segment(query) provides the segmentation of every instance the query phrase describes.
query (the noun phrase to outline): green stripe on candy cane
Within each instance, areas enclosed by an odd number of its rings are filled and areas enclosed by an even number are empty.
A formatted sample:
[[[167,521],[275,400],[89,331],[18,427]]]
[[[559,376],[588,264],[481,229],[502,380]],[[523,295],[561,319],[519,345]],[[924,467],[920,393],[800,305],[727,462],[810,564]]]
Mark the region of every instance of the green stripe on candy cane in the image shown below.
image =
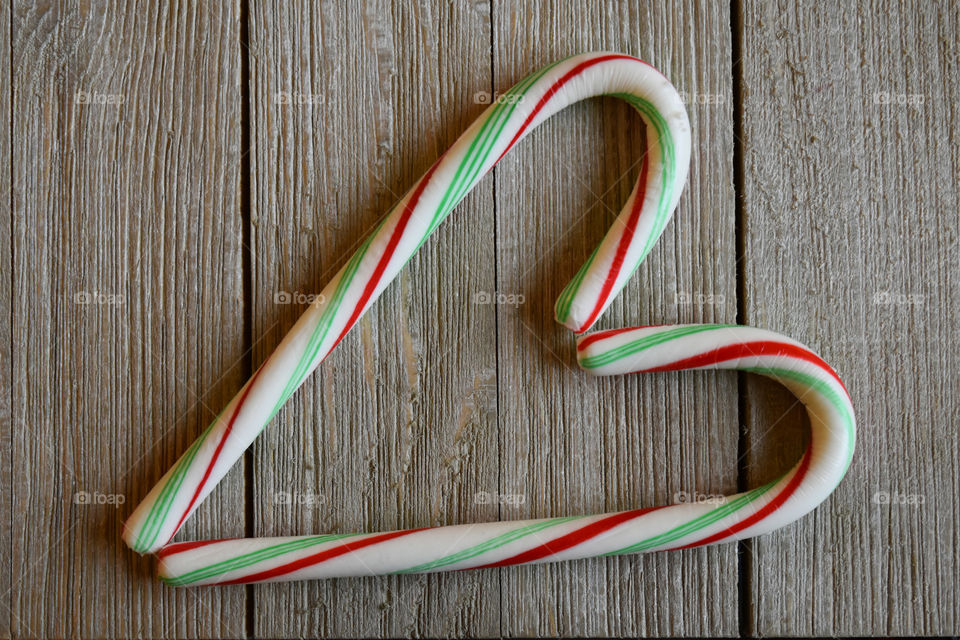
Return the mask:
[[[327,306],[316,325],[310,337],[306,348],[273,408],[269,417],[264,426],[274,417],[303,381],[309,373],[310,364],[316,359],[318,353],[341,306],[346,293],[352,283],[358,268],[373,241],[390,216],[399,204],[398,202],[377,225],[354,254],[346,266],[334,292],[333,298]]]
[[[319,536],[279,544],[212,564],[174,578],[162,578],[166,583],[176,586],[182,586],[242,568],[289,553],[321,544],[346,538],[359,536],[364,534],[340,534]],[[434,561],[395,572],[397,574],[424,572],[468,559],[555,526],[587,517],[588,516],[569,516],[540,521],[516,529],[454,554],[449,555]]]
[[[530,88],[549,71],[565,60],[561,60],[531,74],[509,90],[500,98],[478,134],[473,140],[438,206],[430,225],[417,246],[417,250],[462,199],[477,180],[490,155],[491,149],[497,142],[519,103],[511,98],[525,99]],[[499,123],[495,135],[492,129]],[[468,175],[461,180],[464,171]]]
[[[572,301],[580,287],[587,273],[590,269],[600,249],[599,244],[591,253],[586,261],[577,272],[574,277],[561,292],[554,306],[554,311],[556,319],[560,322],[565,322],[568,318]]]
[[[686,326],[659,332],[643,337],[607,351],[601,354],[580,359],[579,363],[581,367],[588,370],[614,362],[628,356],[641,352],[650,348],[679,338],[704,332],[730,328],[737,325],[697,325],[693,326]]]
[[[347,538],[356,537],[364,534],[352,533],[354,534],[328,534],[282,543],[212,564],[174,578],[166,577],[160,577],[165,582],[173,586],[184,586],[205,579],[240,569],[296,551]]]
[[[661,165],[664,170],[663,186],[657,208],[655,221],[651,232],[647,237],[644,247],[631,275],[645,258],[662,232],[670,214],[670,204],[677,187],[674,183],[675,173],[675,145],[668,126],[660,112],[656,110],[650,102],[629,94],[615,93],[608,95],[623,99],[632,105],[652,123],[658,134],[658,141],[661,152]]]
[[[602,555],[609,556],[636,553],[669,543],[702,529],[730,515],[754,502],[771,489],[782,479],[782,477],[765,485],[744,493],[730,502],[722,505],[691,521],[678,526],[668,531],[646,539],[642,541]]]
[[[826,398],[842,416],[847,438],[852,446],[847,446],[844,468],[841,476],[846,473],[851,463],[854,449],[852,445],[855,440],[855,419],[849,407],[849,402],[835,390],[831,383],[807,374],[788,369],[768,367],[749,367],[740,369],[746,372],[760,374],[778,379],[795,381],[814,389]]]
[[[401,574],[431,571],[438,568],[463,561],[506,545],[520,539],[540,532],[558,525],[585,518],[589,516],[571,516],[542,520],[495,537],[482,543],[453,554],[448,555],[431,562],[421,564],[395,573]]]
[[[213,420],[175,465],[169,479],[164,485],[157,500],[137,538],[133,550],[142,553],[156,542],[162,523],[169,512],[174,498],[178,492],[185,476],[197,452],[212,430],[224,414],[222,410],[219,415]]]

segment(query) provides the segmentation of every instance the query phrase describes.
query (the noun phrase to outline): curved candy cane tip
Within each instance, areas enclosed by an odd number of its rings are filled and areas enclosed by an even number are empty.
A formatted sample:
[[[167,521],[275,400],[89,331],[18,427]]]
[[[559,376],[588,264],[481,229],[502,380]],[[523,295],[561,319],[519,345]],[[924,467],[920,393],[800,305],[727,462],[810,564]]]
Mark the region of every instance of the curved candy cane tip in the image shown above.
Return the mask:
[[[671,83],[653,67],[637,59],[615,54],[600,54],[579,64],[589,64],[596,60],[604,60],[606,65],[597,72],[598,82],[606,82],[609,88],[601,93],[621,97],[639,111],[647,126],[647,147],[641,160],[637,182],[621,213],[601,244],[562,292],[555,306],[555,317],[558,322],[578,334],[589,330],[621,290],[660,236],[674,212],[686,182],[691,146],[690,125],[683,101]]]

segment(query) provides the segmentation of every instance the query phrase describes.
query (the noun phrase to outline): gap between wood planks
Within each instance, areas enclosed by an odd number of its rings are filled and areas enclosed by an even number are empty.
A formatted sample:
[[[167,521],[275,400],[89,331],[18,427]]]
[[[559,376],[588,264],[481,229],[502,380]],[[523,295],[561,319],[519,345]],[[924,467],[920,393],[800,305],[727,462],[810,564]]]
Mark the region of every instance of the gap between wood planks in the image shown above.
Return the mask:
[[[744,230],[745,214],[743,199],[745,180],[744,156],[743,152],[742,71],[742,46],[741,35],[743,23],[738,0],[730,0],[731,67],[733,150],[734,227],[735,247],[736,324],[741,325],[745,322],[745,236]],[[751,539],[738,541],[737,557],[738,581],[737,599],[738,603],[738,632],[741,637],[753,636],[750,612],[750,564],[753,550]],[[748,491],[746,457],[748,446],[745,426],[746,406],[746,373],[737,371],[738,418],[737,473],[737,492]]]
[[[241,98],[240,127],[241,131],[240,182],[240,194],[242,253],[243,341],[244,357],[243,362],[244,378],[249,379],[253,374],[253,348],[252,323],[253,298],[252,287],[252,265],[253,255],[251,231],[252,214],[251,205],[253,198],[251,183],[250,153],[251,149],[250,101],[249,0],[239,0],[239,15],[240,94]],[[254,504],[253,451],[249,447],[244,453],[244,507],[245,535],[252,538],[255,534],[254,519]],[[247,638],[253,638],[255,630],[255,596],[254,585],[245,585],[245,632]]]

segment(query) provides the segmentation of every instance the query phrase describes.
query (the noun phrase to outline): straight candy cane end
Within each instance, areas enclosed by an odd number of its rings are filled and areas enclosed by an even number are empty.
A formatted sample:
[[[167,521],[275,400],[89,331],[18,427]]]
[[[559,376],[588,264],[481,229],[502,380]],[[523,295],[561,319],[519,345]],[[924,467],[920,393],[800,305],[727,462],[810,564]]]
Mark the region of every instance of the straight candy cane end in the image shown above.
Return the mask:
[[[155,552],[161,545],[147,545],[143,539],[143,532],[141,512],[143,503],[125,520],[123,525],[122,538],[125,544],[132,550],[141,555],[145,555]]]

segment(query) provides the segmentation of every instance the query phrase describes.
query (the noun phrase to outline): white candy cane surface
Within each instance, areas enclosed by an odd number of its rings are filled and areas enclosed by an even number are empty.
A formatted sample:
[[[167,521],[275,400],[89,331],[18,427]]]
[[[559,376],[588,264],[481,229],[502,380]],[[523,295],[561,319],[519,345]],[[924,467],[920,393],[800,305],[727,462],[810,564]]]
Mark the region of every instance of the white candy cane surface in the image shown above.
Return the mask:
[[[380,574],[427,572],[491,567],[693,547],[730,541],[766,533],[794,521],[816,507],[831,493],[848,469],[854,446],[854,417],[848,394],[832,369],[805,346],[773,332],[749,327],[724,325],[679,325],[603,331],[579,339],[578,360],[583,368],[600,375],[687,369],[735,369],[763,374],[784,384],[806,405],[811,425],[810,443],[800,461],[785,475],[759,488],[717,500],[596,515],[464,525],[368,534],[242,539],[171,544],[160,551],[160,578],[173,585],[230,584]]]
[[[637,184],[610,232],[559,296],[555,310],[558,321],[579,334],[589,328],[614,298],[660,236],[679,199],[686,178],[690,151],[689,125],[683,103],[670,83],[647,63],[621,54],[593,53],[562,60],[529,76],[492,104],[389,213],[227,407],[152,490],[125,524],[124,538],[137,552],[154,552],[164,546],[291,395],[345,335],[452,209],[507,151],[546,118],[570,104],[599,94],[624,98],[639,111],[647,126],[647,147]],[[811,448],[797,467],[777,482],[738,496],[721,506],[691,504],[602,515],[519,522],[502,522],[387,533],[174,543],[161,550],[161,575],[173,584],[225,583],[460,569],[689,546],[761,533],[795,519],[823,500],[843,475],[853,446],[853,414],[845,392],[832,370],[810,352],[788,339],[755,329],[698,325],[624,330],[591,335],[580,340],[580,365],[602,374],[661,368],[740,367],[775,377],[793,390],[807,404],[814,427]],[[702,361],[720,345],[735,353],[737,347],[761,341],[759,335],[782,351]],[[664,356],[664,346],[686,356],[680,364]],[[827,438],[822,430],[846,434],[839,440]]]

